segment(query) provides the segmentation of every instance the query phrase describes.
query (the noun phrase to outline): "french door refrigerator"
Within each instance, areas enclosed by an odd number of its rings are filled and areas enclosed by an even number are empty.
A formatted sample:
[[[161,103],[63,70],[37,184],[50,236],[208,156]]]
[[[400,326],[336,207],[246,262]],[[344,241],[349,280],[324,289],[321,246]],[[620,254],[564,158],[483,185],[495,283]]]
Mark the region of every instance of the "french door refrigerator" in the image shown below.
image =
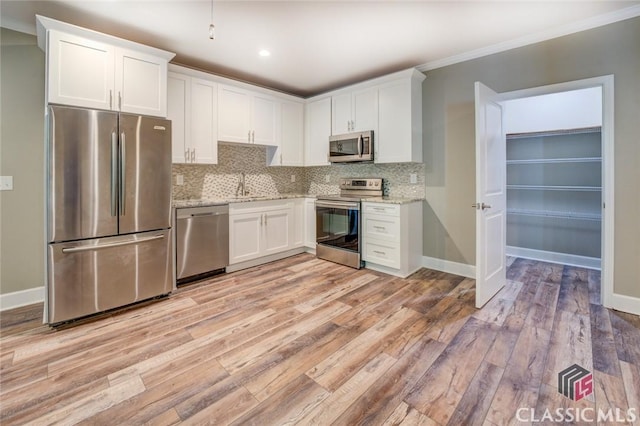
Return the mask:
[[[47,302],[45,306],[45,321],[51,324],[63,322],[169,293],[173,287],[173,262],[171,254],[171,122],[159,118],[51,105],[48,109],[48,148],[47,229],[48,237],[47,260]]]

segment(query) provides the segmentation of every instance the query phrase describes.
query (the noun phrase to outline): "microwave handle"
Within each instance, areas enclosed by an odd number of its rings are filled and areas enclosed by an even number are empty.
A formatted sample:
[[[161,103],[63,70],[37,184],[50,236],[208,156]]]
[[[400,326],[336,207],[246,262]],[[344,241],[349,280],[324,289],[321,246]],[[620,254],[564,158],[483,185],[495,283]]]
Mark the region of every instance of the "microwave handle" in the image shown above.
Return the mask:
[[[363,150],[363,137],[361,133],[359,136],[358,134],[358,155],[361,159],[362,156]]]

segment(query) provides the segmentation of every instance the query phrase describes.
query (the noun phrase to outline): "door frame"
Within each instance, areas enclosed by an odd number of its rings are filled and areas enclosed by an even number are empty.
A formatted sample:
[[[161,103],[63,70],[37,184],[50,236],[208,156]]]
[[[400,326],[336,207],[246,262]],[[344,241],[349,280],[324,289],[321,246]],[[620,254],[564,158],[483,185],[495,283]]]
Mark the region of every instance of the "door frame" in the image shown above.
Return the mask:
[[[614,152],[614,75],[606,75],[586,79],[571,81],[549,85],[499,93],[497,99],[501,102],[530,97],[596,87],[602,87],[602,129],[601,133],[602,155],[602,204],[601,263],[601,304],[608,308],[617,308],[616,298],[614,296],[614,222],[615,215],[614,210]],[[621,307],[620,310],[629,311]]]

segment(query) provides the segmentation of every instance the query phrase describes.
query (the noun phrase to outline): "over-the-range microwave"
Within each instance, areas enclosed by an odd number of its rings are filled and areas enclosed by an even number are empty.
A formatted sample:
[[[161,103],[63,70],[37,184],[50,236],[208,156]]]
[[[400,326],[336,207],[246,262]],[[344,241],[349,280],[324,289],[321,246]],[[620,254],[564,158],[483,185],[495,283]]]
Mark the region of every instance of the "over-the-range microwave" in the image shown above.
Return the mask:
[[[374,160],[373,139],[373,131],[365,131],[339,135],[330,136],[329,141],[329,161],[333,163],[346,162],[370,162]]]

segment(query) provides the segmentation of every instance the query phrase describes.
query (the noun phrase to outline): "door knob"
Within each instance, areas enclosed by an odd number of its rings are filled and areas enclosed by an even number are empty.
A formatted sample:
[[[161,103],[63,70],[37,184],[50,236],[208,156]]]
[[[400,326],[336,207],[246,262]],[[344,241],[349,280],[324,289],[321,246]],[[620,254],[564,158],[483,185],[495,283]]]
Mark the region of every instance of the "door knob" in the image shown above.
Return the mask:
[[[483,203],[475,203],[471,205],[474,208],[478,210],[483,210],[491,208],[491,206],[487,204]]]

